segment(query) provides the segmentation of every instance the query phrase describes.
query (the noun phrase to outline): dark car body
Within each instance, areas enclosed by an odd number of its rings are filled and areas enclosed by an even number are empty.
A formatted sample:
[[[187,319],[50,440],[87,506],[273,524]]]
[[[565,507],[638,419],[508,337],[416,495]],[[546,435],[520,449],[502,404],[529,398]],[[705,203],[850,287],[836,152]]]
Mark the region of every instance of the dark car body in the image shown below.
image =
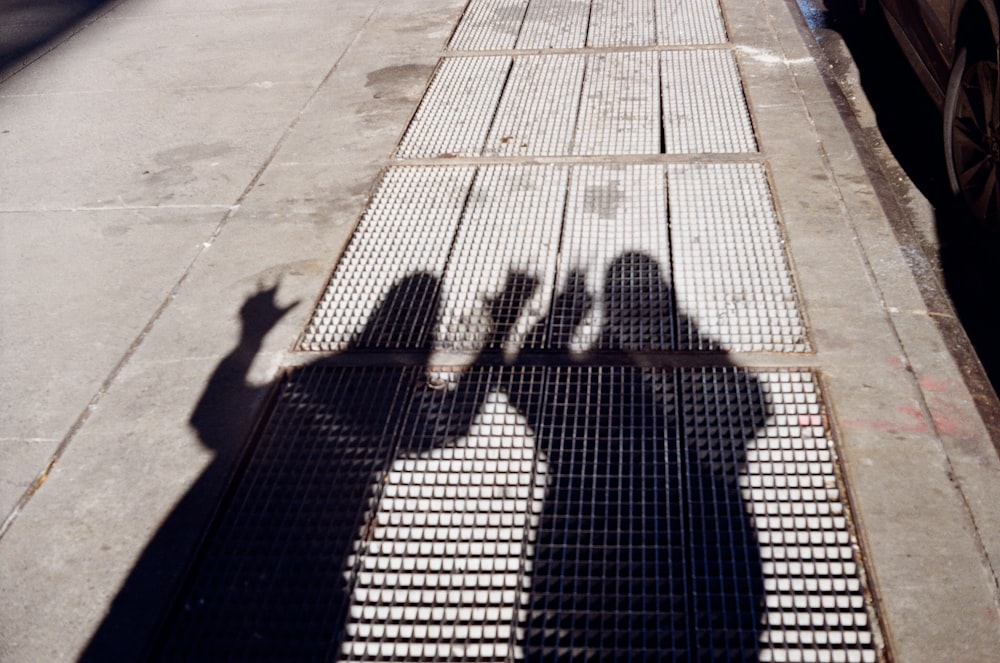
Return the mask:
[[[921,81],[939,106],[943,106],[947,85],[958,49],[957,42],[959,27],[966,10],[976,9],[984,30],[996,30],[996,3],[992,1],[972,0],[879,0],[889,25]]]
[[[952,191],[965,202],[973,217],[994,230],[1000,226],[1000,81],[998,46],[1000,39],[997,0],[867,0],[879,3],[889,26],[916,74],[942,113],[946,163]],[[864,8],[866,0],[859,0],[859,5]]]

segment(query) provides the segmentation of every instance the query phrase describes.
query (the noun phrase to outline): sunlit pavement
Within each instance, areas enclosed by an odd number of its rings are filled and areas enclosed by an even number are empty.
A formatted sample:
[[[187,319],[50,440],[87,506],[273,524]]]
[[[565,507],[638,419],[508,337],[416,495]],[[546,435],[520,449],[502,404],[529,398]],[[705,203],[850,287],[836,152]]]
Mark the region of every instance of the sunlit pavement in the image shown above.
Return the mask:
[[[6,515],[0,540],[0,657],[3,661],[177,659],[502,660],[560,658],[801,661],[987,661],[1000,649],[1000,460],[979,411],[997,411],[994,397],[966,387],[938,286],[894,234],[859,155],[863,154],[794,3],[698,0],[607,3],[542,0],[246,3],[123,0],[100,8],[68,37],[8,66],[0,83],[3,367],[0,501]]]

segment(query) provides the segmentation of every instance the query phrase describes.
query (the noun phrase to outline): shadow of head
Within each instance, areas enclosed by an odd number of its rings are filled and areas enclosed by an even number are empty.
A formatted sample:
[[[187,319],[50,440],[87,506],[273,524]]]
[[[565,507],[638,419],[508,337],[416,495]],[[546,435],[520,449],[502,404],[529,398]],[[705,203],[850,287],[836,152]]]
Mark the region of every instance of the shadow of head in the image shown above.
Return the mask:
[[[439,307],[439,279],[430,273],[418,272],[401,279],[385,294],[377,308],[368,319],[364,327],[351,344],[353,348],[364,347],[407,348],[423,355],[429,355],[433,344],[433,334]]]
[[[606,334],[609,347],[626,351],[648,349],[656,346],[661,338],[670,338],[672,294],[658,261],[650,256],[639,252],[628,252],[618,257],[607,269],[604,286],[604,301],[606,312]]]

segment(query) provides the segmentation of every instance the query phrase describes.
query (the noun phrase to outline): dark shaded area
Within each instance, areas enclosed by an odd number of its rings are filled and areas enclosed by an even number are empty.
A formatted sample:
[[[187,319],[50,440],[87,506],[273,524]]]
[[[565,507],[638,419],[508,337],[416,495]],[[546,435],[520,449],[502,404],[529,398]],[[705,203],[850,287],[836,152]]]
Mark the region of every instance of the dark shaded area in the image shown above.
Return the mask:
[[[112,0],[0,0],[0,72],[9,65],[23,58],[36,49],[54,40]]]
[[[1000,233],[991,233],[979,226],[950,192],[945,164],[941,114],[925,91],[890,31],[883,15],[876,9],[870,9],[863,18],[858,16],[855,0],[799,0],[799,5],[822,44],[822,29],[834,30],[841,35],[860,73],[862,87],[876,114],[879,131],[886,144],[908,177],[933,206],[939,245],[938,260],[943,280],[958,315],[994,388],[1000,388]],[[831,58],[836,73],[840,77],[848,63]]]
[[[598,358],[573,359],[565,354],[565,370],[551,370],[541,399],[514,384],[504,388],[519,411],[525,414],[549,463],[548,483],[533,568],[525,650],[527,661],[592,660],[757,661],[757,637],[763,591],[759,553],[739,495],[737,476],[745,461],[745,446],[767,418],[763,395],[754,377],[745,372],[728,380],[688,372],[645,369],[628,365],[597,368]],[[672,296],[655,259],[631,252],[616,259],[606,274],[604,297],[608,315],[598,347],[627,352],[647,347],[656,339],[670,337]],[[552,326],[567,344],[575,326],[585,317],[589,303],[579,290],[580,278],[570,278],[569,288],[554,302]],[[690,432],[715,428],[728,433],[698,441]],[[678,324],[693,328],[693,322],[680,315]]]
[[[177,560],[186,556],[202,537],[208,524],[205,514],[212,511],[205,507],[218,501],[238,459],[253,422],[271,387],[249,385],[246,377],[266,335],[290,308],[278,308],[274,303],[275,287],[261,292],[246,301],[240,312],[242,327],[240,343],[219,363],[191,419],[191,425],[198,432],[201,442],[214,453],[213,461],[158,530],[112,605],[110,613],[92,639],[80,660],[97,662],[140,660],[160,617],[163,605],[173,599],[173,593],[179,580]]]
[[[572,357],[565,348],[503,362],[502,354],[487,350],[449,389],[428,383],[425,370],[437,308],[438,280],[422,273],[404,279],[389,294],[357,341],[398,333],[412,350],[404,362],[370,366],[370,355],[352,359],[353,352],[290,371],[279,386],[276,401],[154,645],[151,657],[160,660],[331,660],[340,652],[358,558],[354,553],[371,535],[372,520],[392,462],[449,446],[467,434],[489,393],[501,393],[530,426],[539,456],[547,462],[545,497],[530,566],[530,596],[521,622],[527,660],[701,660],[756,661],[763,592],[759,551],[740,497],[736,477],[745,460],[745,446],[768,415],[764,394],[752,372],[728,366],[719,351],[711,369],[642,368],[630,361],[628,349],[643,344],[668,317],[655,314],[672,309],[671,293],[655,260],[639,253],[619,257],[606,276],[607,319],[600,357]],[[210,448],[229,441],[228,411],[248,396],[243,358],[254,351],[257,334],[245,334],[240,346],[220,365],[191,421]],[[141,560],[85,659],[105,660],[128,621],[129,598],[141,590],[163,551],[162,532]],[[512,274],[491,308],[493,331],[486,348],[500,347],[538,284],[525,275]],[[566,342],[592,304],[576,274],[540,325]],[[267,328],[281,317],[269,291],[252,298],[243,312],[262,304],[257,319]]]

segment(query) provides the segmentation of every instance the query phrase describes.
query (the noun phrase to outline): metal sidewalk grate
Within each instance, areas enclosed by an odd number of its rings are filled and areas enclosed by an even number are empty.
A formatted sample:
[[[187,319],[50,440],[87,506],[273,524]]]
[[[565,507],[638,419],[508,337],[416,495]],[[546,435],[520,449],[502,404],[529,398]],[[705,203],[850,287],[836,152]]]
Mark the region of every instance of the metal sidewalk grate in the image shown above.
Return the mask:
[[[579,166],[573,170],[562,243],[558,281],[560,290],[553,306],[547,346],[577,353],[593,350],[669,350],[675,348],[673,298],[671,294],[671,262],[664,167],[659,165],[605,166]]]
[[[502,56],[471,58],[449,58],[442,62],[435,76],[397,150],[397,158],[440,157],[445,156],[478,156],[481,152],[511,65],[511,58]]]
[[[289,660],[412,661],[541,659],[787,661],[876,661],[857,555],[835,471],[836,457],[812,374],[797,370],[752,371],[730,367],[670,370],[623,366],[472,366],[449,391],[429,388],[423,368],[341,368],[317,365],[294,370],[283,382],[277,404],[160,642],[160,660]]]
[[[342,350],[353,347],[425,348],[430,342],[439,295],[439,282],[444,273],[449,251],[475,172],[475,168],[431,167],[415,169],[392,169],[386,174],[341,260],[306,329],[301,346],[305,350]]]
[[[676,45],[721,44],[727,41],[726,31],[719,5],[717,0],[656,0],[656,12],[658,36],[658,43],[662,45]]]
[[[471,352],[507,347],[514,351],[523,346],[549,309],[555,276],[560,227],[566,195],[567,169],[550,166],[491,166],[481,168],[472,191],[443,281],[440,321],[436,329],[435,346],[441,349]]]
[[[456,50],[506,50],[514,47],[517,39],[529,0],[473,0],[468,6],[450,42],[449,47]]]
[[[549,156],[570,154],[580,102],[580,90],[584,74],[585,57],[580,55],[529,57],[515,59],[507,86],[500,101],[490,134],[483,152],[484,156]]]
[[[396,153],[397,159],[466,156],[568,156],[727,153],[755,153],[757,145],[735,57],[727,50],[618,52],[507,57],[503,56],[445,58]]]
[[[717,164],[685,165],[673,164],[668,167],[675,292],[679,307],[688,314],[696,327],[681,328],[682,344],[693,349],[710,349],[702,339],[713,339],[718,346],[728,350],[798,352],[807,351],[809,347],[796,290],[786,256],[784,242],[770,195],[764,168],[757,164]]]
[[[591,5],[591,18],[587,42],[590,47],[648,46],[656,44],[656,23],[653,3],[649,0],[592,0]]]
[[[590,14],[590,3],[582,0],[532,0],[528,7],[517,43],[517,49],[574,48],[581,48],[585,45]]]
[[[752,125],[735,59],[731,52],[722,50],[674,51],[661,53],[664,138],[665,152],[678,154],[701,153],[740,153],[755,152],[757,148]]]
[[[300,346],[309,351],[338,351],[354,348],[423,350],[430,346],[473,353],[485,348],[572,350],[708,350],[802,352],[809,350],[805,327],[763,167],[755,164],[655,165],[590,165],[568,166],[397,167],[389,170],[319,303]]]
[[[660,104],[656,54],[649,52],[613,52],[588,56],[586,74],[583,82],[582,99],[573,154],[585,155],[655,154],[660,152]]]
[[[384,481],[383,497],[374,511],[367,542],[358,542],[355,554],[348,559],[348,567],[355,570],[341,661],[432,660],[508,660],[515,656],[518,615],[527,586],[525,561],[535,537],[545,493],[545,461],[539,458],[529,423],[500,392],[489,392],[469,422],[467,431],[453,442],[418,455],[405,455],[391,464]],[[471,376],[473,393],[480,393],[495,378],[489,374]],[[528,386],[541,377],[530,373],[522,381]]]
[[[662,46],[716,44],[725,42],[726,34],[718,1],[712,0],[529,0],[472,0],[449,45],[449,49],[470,51],[557,48]]]

